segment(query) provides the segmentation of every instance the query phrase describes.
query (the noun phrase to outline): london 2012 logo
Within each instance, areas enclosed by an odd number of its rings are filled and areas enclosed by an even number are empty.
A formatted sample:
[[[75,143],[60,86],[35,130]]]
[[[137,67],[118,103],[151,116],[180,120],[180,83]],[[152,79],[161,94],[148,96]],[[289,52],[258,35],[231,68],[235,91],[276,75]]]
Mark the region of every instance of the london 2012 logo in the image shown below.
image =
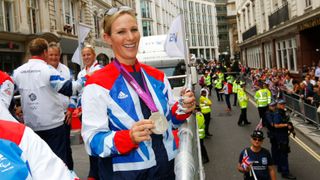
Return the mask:
[[[169,36],[169,42],[177,42],[178,32],[176,33],[170,33]]]
[[[5,172],[13,168],[13,167],[8,159],[1,154],[0,155],[0,172]]]
[[[37,97],[34,93],[30,93],[32,94],[28,94],[30,95],[28,96],[31,101],[35,101],[37,98]]]

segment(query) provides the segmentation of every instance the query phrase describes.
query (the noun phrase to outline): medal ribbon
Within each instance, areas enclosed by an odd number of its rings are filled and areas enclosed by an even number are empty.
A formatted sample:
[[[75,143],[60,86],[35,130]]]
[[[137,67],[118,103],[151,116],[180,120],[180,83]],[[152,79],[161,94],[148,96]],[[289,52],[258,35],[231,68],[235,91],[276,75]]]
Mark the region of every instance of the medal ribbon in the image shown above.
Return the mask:
[[[152,98],[151,94],[148,89],[145,79],[143,74],[141,74],[144,87],[145,87],[145,91],[144,91],[134,78],[131,75],[120,63],[116,58],[113,62],[116,67],[124,77],[126,80],[137,93],[139,96],[149,108],[152,112],[157,112],[158,110]]]

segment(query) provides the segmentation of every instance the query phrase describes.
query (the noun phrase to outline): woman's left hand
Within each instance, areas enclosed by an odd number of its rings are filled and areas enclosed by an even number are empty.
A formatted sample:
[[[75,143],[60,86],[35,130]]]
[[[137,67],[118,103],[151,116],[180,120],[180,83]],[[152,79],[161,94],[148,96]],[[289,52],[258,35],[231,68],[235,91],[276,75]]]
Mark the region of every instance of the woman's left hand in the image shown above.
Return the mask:
[[[182,103],[182,107],[186,109],[183,111],[186,113],[188,113],[192,112],[195,108],[196,102],[194,94],[192,91],[184,89],[183,91],[182,89],[181,95],[183,100]]]

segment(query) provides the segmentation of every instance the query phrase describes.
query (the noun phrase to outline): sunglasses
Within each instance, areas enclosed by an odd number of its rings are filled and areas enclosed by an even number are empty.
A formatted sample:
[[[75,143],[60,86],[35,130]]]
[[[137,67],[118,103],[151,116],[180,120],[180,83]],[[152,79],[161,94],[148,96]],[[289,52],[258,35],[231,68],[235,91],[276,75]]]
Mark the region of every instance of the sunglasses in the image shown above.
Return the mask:
[[[255,141],[259,141],[260,142],[264,140],[261,138],[251,138]]]
[[[107,16],[111,16],[113,15],[119,11],[123,10],[124,11],[128,11],[133,10],[131,7],[127,6],[121,6],[119,7],[111,7],[111,8],[106,10],[104,14],[104,16],[109,15]]]

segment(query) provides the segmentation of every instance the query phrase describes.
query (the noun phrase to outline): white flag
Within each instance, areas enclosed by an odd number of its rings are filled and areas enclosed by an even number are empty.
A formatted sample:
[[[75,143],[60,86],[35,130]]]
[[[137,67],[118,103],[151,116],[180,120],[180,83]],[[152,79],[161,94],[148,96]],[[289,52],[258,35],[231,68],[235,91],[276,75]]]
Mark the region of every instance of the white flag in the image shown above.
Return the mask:
[[[78,29],[79,27],[78,40],[78,44],[79,44],[77,48],[72,57],[71,61],[80,65],[82,69],[83,64],[81,56],[81,49],[82,49],[81,45],[84,41],[91,29],[87,26],[80,24],[79,23]]]
[[[184,45],[185,41],[183,27],[184,29],[182,22],[182,15],[178,15],[173,21],[171,24],[167,38],[165,44],[165,50],[169,56],[174,57],[179,57],[184,58],[186,53],[185,50]]]

